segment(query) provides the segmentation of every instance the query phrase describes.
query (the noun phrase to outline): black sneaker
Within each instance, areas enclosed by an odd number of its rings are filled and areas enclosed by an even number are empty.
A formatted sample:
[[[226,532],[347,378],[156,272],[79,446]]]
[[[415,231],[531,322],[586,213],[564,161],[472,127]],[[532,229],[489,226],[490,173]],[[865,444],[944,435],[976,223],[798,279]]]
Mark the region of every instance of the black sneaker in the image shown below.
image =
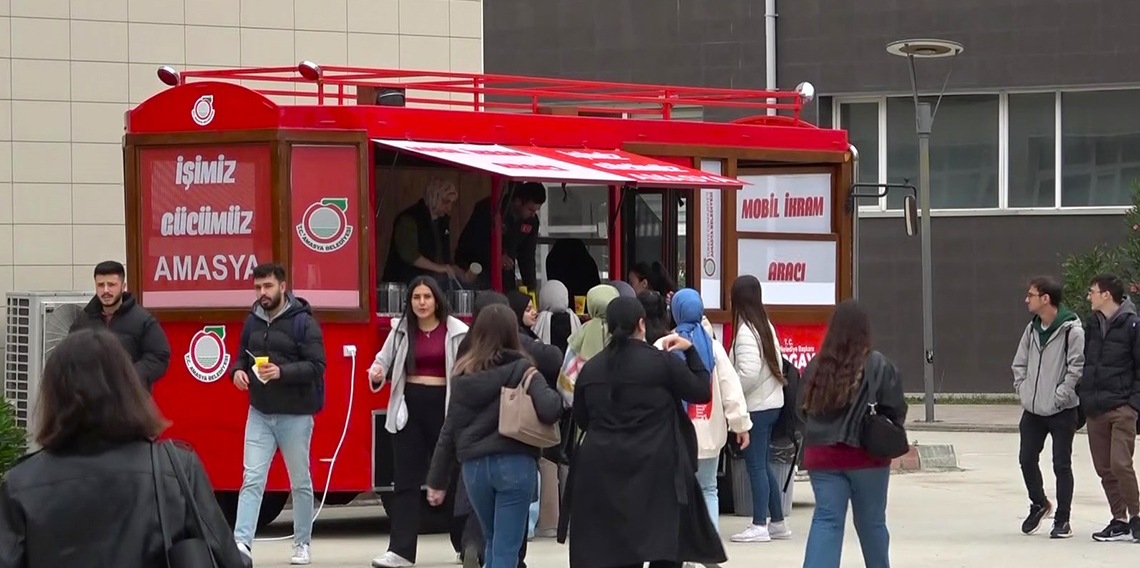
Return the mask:
[[[1027,535],[1036,533],[1039,529],[1042,522],[1052,511],[1052,505],[1047,499],[1044,505],[1031,504],[1029,513],[1022,525],[1022,532]]]
[[[1055,520],[1050,534],[1050,538],[1055,539],[1063,539],[1072,537],[1073,533],[1069,522],[1065,521],[1057,521]]]
[[[1093,539],[1099,542],[1128,541],[1133,540],[1133,538],[1129,524],[1119,520],[1114,519],[1103,531],[1093,534]]]
[[[1136,516],[1131,519],[1129,526],[1133,540],[1140,543],[1140,516]]]

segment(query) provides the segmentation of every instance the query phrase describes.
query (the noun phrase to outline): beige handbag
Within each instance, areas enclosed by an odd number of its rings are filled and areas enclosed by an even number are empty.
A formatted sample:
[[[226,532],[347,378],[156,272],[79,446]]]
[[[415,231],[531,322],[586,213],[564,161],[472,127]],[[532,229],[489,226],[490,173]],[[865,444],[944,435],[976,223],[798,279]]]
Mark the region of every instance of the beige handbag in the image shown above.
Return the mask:
[[[528,393],[532,378],[539,373],[534,367],[529,367],[517,388],[501,387],[499,426],[499,434],[538,448],[548,448],[560,444],[560,435],[557,424],[544,424],[538,419],[533,400]]]

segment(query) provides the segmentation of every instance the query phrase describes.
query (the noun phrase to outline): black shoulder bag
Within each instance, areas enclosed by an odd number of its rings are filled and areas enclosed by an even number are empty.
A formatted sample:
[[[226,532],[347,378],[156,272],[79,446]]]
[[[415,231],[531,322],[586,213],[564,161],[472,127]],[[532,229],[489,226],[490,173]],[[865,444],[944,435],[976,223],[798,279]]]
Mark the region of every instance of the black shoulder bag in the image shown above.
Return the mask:
[[[219,568],[204,534],[203,522],[184,473],[170,454],[167,442],[154,442],[150,446],[159,520],[163,538],[165,558],[168,568]],[[163,504],[165,492],[162,472],[160,452],[171,465],[177,479],[181,494],[191,514],[188,520],[192,525],[191,536],[173,543],[170,529],[165,518]]]
[[[860,439],[863,449],[872,456],[883,459],[894,459],[905,455],[909,450],[909,444],[905,429],[885,415],[878,412],[877,394],[881,386],[878,369],[873,369],[867,384],[869,392],[868,409],[862,421],[862,428]]]

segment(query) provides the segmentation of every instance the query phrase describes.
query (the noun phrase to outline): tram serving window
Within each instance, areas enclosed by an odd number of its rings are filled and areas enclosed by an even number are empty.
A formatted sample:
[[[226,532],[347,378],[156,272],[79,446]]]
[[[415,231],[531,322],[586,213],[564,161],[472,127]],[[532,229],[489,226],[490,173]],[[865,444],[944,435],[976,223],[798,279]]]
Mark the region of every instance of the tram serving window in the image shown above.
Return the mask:
[[[566,286],[572,296],[584,296],[589,289],[609,277],[608,219],[609,187],[600,185],[562,184],[547,184],[548,196],[547,203],[540,213],[541,224],[538,242],[539,272],[539,281],[559,280]]]
[[[688,238],[689,204],[692,198],[690,190],[640,190],[627,192],[622,205],[625,278],[636,290],[647,288],[666,294],[688,285],[687,270],[691,263],[689,258],[691,254]]]
[[[397,157],[393,151],[378,150],[376,154],[375,237],[375,260],[377,268],[377,312],[388,314],[402,312],[403,288],[415,275],[427,274],[436,278],[445,289],[469,288],[474,277],[466,268],[458,266],[456,255],[459,237],[478,202],[490,196],[491,180],[485,173],[464,171],[403,153]]]

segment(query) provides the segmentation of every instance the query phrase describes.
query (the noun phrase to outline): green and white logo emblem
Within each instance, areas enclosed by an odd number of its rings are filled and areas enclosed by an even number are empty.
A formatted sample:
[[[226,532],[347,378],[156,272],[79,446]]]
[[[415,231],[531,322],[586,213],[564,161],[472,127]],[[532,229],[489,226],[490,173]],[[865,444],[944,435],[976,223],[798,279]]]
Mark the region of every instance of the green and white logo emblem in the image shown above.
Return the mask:
[[[296,229],[301,242],[307,247],[315,251],[324,253],[336,251],[348,243],[353,233],[353,228],[349,223],[349,219],[347,213],[349,201],[345,196],[338,198],[324,198],[308,207]]]
[[[188,370],[197,380],[208,383],[217,381],[224,375],[229,366],[230,356],[225,350],[224,339],[226,332],[225,326],[207,326],[196,333],[190,342],[189,349],[184,358]]]

